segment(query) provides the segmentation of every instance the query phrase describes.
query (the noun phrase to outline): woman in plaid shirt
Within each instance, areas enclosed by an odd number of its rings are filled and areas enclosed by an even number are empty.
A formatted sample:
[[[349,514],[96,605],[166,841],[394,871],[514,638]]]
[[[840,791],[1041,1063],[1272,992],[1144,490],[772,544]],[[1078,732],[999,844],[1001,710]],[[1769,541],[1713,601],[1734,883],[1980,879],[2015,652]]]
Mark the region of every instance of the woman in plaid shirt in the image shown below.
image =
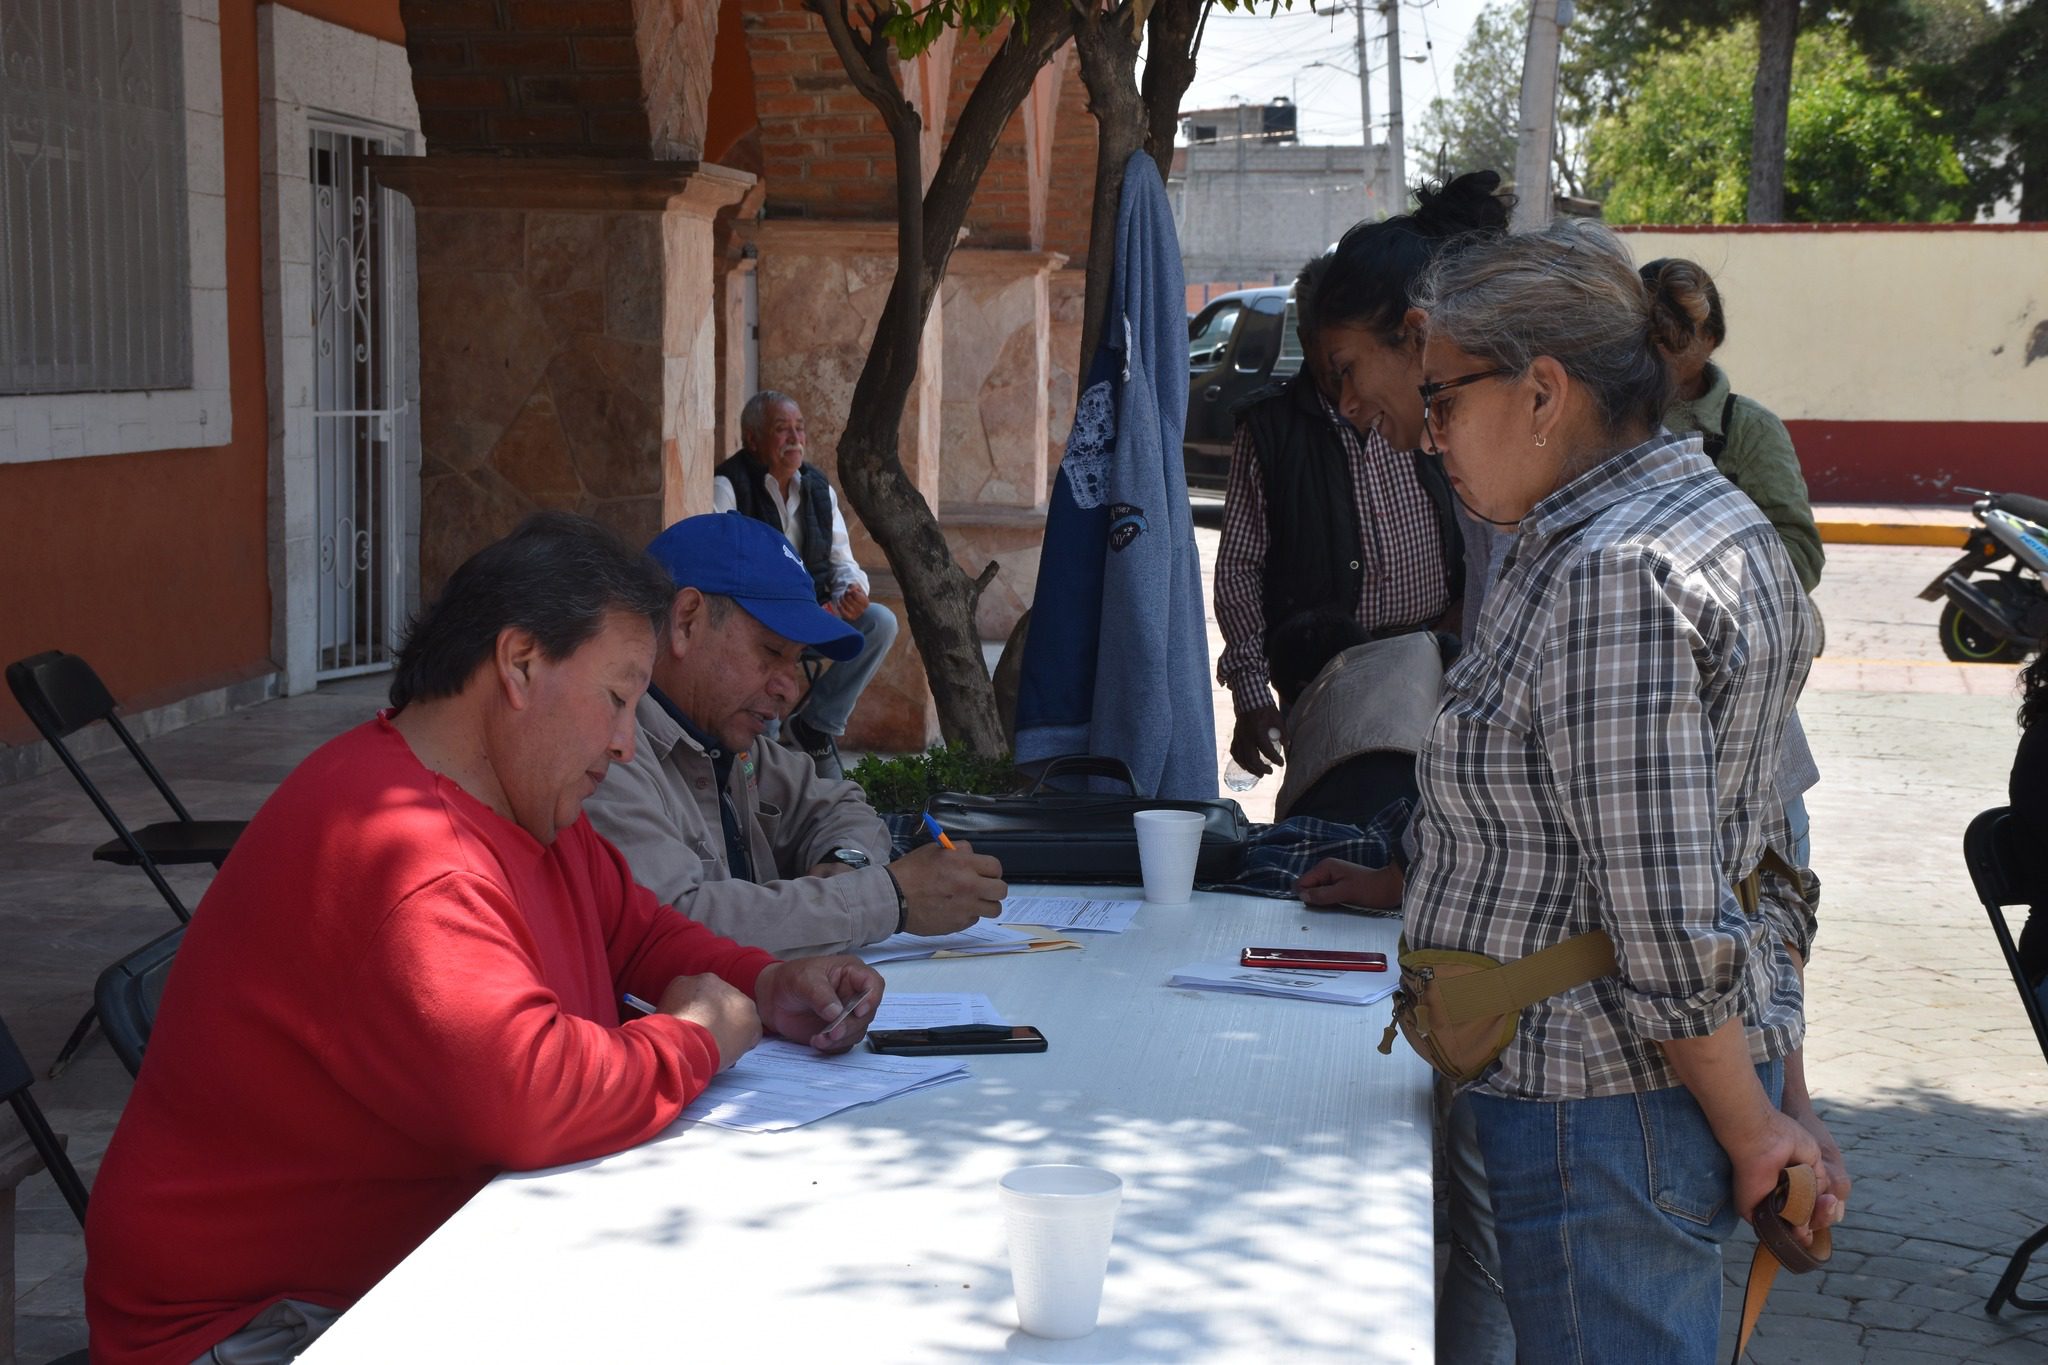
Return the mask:
[[[1771,524],[1711,466],[1696,437],[1676,438],[1658,426],[1669,380],[1651,338],[1650,301],[1621,243],[1601,225],[1567,219],[1545,230],[1485,242],[1434,267],[1418,293],[1430,327],[1423,360],[1424,429],[1466,511],[1515,534],[1418,762],[1422,796],[1405,904],[1409,944],[1482,953],[1506,963],[1595,928],[1613,939],[1619,971],[1526,1008],[1518,1035],[1471,1096],[1496,1216],[1504,1285],[1521,1361],[1707,1362],[1714,1357],[1720,1311],[1720,1244],[1794,1161],[1822,1167],[1824,1133],[1795,1070],[1804,1031],[1800,972],[1814,923],[1796,888],[1771,878],[1759,917],[1745,915],[1734,889],[1786,833],[1772,784],[1783,729],[1816,648],[1816,619]],[[1824,1194],[1815,1226],[1840,1217],[1840,1200]]]

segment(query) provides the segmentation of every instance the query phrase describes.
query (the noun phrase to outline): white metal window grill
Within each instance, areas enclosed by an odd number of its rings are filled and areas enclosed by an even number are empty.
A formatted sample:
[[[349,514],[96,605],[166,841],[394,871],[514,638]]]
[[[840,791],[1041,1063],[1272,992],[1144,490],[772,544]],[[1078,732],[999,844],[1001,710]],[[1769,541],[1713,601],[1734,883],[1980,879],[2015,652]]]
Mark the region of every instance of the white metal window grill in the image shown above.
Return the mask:
[[[363,158],[400,149],[395,141],[359,130],[314,123],[309,130],[309,173],[313,214],[314,431],[318,557],[319,655],[315,673],[323,679],[386,668],[394,663],[404,601],[404,510],[398,420],[404,405],[399,378],[395,289],[402,199],[373,182]]]
[[[0,0],[0,393],[19,394],[188,388],[192,375],[181,19],[179,0]]]

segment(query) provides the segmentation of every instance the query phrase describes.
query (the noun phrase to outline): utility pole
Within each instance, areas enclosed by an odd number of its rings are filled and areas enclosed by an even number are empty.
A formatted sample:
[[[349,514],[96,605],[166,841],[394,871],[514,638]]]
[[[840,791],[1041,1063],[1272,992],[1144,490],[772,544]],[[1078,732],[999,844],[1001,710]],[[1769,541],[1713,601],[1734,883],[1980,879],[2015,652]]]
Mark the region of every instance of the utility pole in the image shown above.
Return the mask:
[[[1515,162],[1515,193],[1517,198],[1510,224],[1516,232],[1541,227],[1551,221],[1553,201],[1549,180],[1554,139],[1557,71],[1562,23],[1568,22],[1569,10],[1561,17],[1561,0],[1533,0],[1528,30],[1520,95],[1520,126]]]
[[[1361,175],[1373,189],[1375,198],[1379,192],[1372,155],[1373,144],[1368,52],[1365,15],[1366,0],[1355,0],[1354,9],[1357,27],[1356,52],[1362,132],[1361,136],[1362,148]],[[1392,212],[1381,205],[1382,213]]]
[[[1386,18],[1386,63],[1389,106],[1386,173],[1388,213],[1397,214],[1405,210],[1407,197],[1403,123],[1402,64],[1399,27],[1399,12],[1402,0],[1386,0],[1383,7]]]

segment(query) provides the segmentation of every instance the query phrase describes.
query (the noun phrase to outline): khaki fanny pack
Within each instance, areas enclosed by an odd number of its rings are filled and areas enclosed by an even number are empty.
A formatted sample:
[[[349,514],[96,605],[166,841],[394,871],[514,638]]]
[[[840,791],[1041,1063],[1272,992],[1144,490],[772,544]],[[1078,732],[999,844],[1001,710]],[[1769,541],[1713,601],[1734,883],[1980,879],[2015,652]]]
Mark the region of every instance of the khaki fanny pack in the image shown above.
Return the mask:
[[[1424,1061],[1459,1085],[1476,1079],[1503,1053],[1515,1037],[1523,1008],[1617,971],[1613,942],[1603,931],[1595,930],[1567,939],[1507,965],[1482,954],[1444,949],[1411,949],[1403,936],[1398,951],[1401,982],[1393,997],[1393,1017],[1378,1047],[1381,1054],[1390,1054],[1397,1028]],[[1795,872],[1773,852],[1767,850],[1761,864],[1736,886],[1738,899],[1749,916],[1757,914],[1762,870],[1797,880]]]

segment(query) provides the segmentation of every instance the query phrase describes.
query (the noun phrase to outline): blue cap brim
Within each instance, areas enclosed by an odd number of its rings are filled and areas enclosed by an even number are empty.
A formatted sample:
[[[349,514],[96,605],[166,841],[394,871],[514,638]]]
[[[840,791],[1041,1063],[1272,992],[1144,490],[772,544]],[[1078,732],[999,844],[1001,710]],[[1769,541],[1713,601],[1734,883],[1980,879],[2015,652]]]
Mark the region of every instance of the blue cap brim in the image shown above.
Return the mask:
[[[835,662],[848,662],[861,654],[865,640],[854,626],[814,603],[780,598],[752,598],[732,593],[734,600],[756,620],[785,639],[812,648]]]

